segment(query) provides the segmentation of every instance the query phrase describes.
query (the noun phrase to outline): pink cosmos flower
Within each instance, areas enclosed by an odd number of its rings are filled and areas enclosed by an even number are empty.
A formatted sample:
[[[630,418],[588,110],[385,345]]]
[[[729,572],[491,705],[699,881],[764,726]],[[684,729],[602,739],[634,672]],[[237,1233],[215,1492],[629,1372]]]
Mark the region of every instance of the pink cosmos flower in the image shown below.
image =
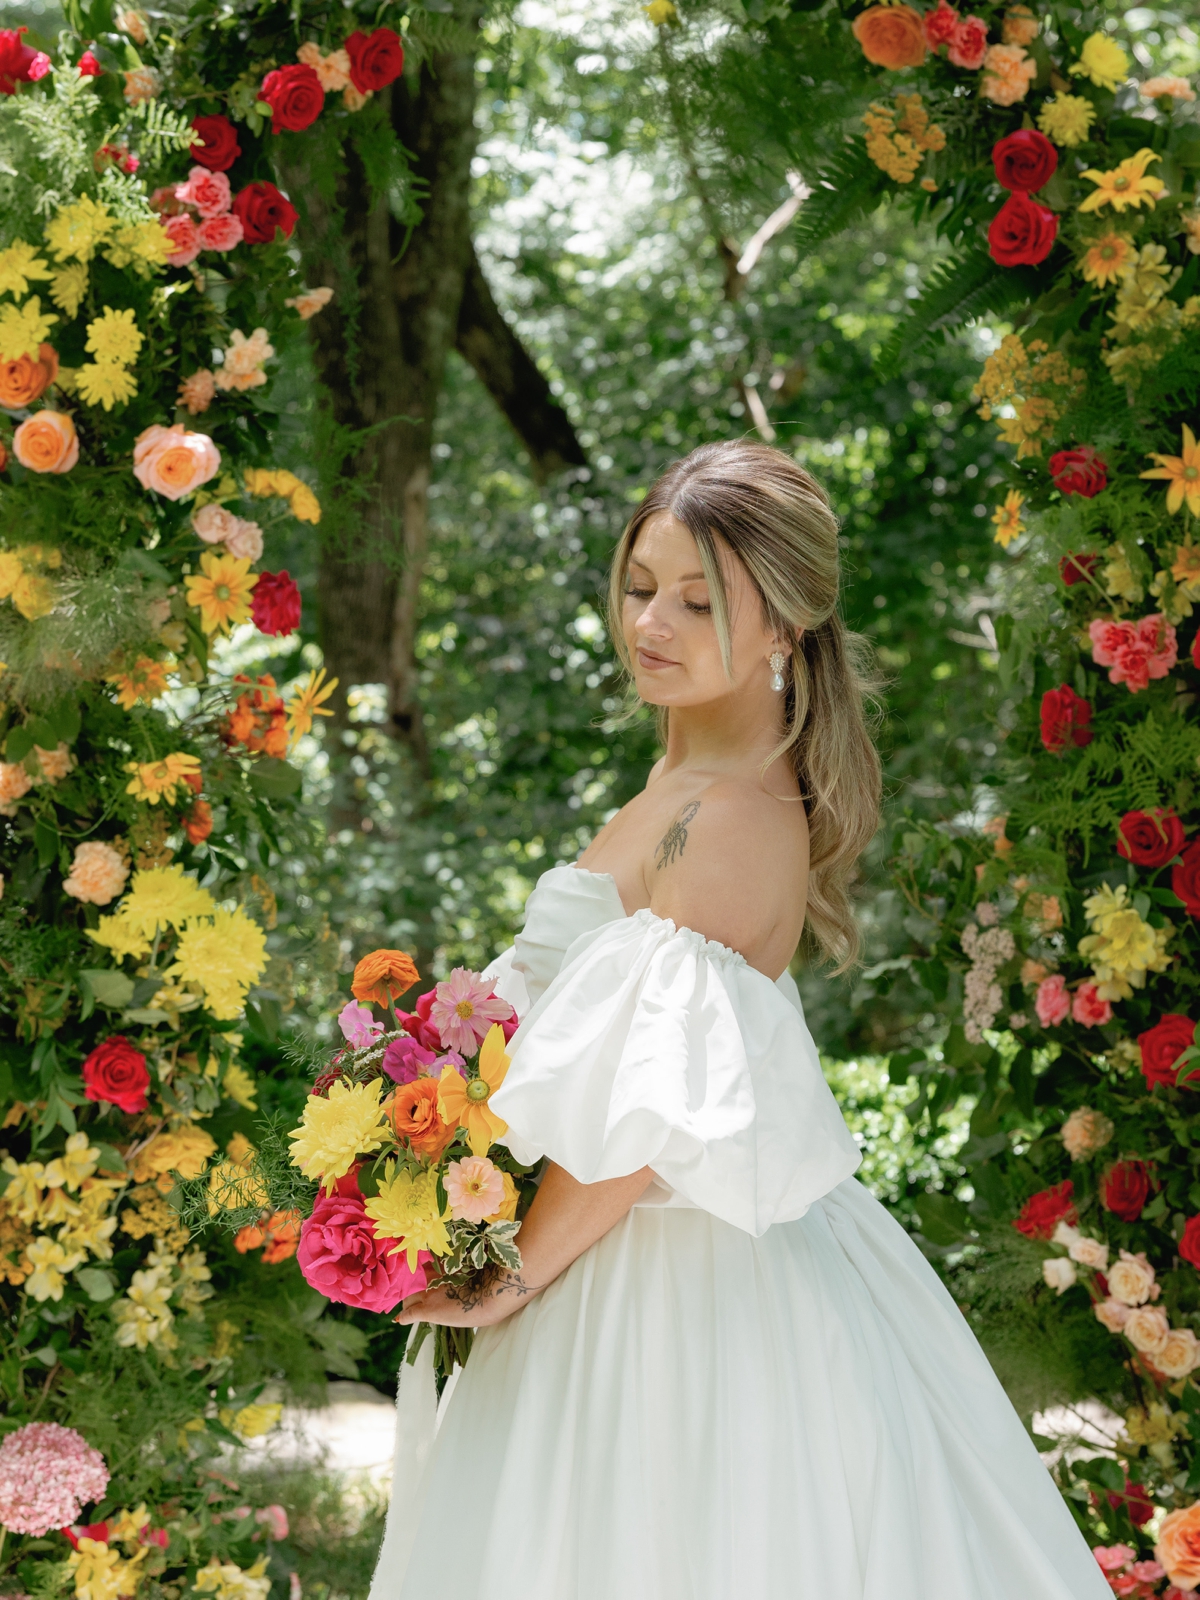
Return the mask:
[[[83,1505],[103,1499],[110,1475],[103,1456],[75,1430],[58,1424],[32,1422],[14,1431],[0,1445],[0,1525],[13,1531],[39,1537],[77,1522]]]
[[[367,1047],[384,1031],[382,1023],[376,1021],[369,1007],[350,1001],[344,1006],[337,1019],[341,1031],[353,1049],[359,1049]]]
[[[471,1156],[448,1164],[445,1180],[445,1188],[453,1219],[478,1223],[495,1214],[503,1204],[505,1195],[503,1173],[486,1157]]]
[[[478,974],[463,968],[454,968],[447,979],[437,984],[428,1019],[437,1029],[444,1047],[460,1051],[464,1055],[474,1054],[491,1025],[514,1018],[513,1007],[492,993],[494,984],[484,984]]]
[[[289,1535],[289,1521],[285,1508],[278,1504],[272,1504],[258,1509],[254,1514],[256,1522],[266,1527],[270,1538],[277,1541],[286,1540]]]
[[[1085,1026],[1102,1026],[1111,1021],[1113,1014],[1111,1003],[1098,995],[1096,985],[1090,981],[1079,985],[1073,998],[1071,1012],[1073,1019]]]
[[[210,170],[198,165],[192,167],[186,182],[177,186],[175,190],[175,198],[183,204],[193,206],[203,219],[215,218],[229,211],[232,203],[232,195],[228,176],[223,172]]]
[[[1095,664],[1109,667],[1109,680],[1114,683],[1125,682],[1131,694],[1145,689],[1150,681],[1164,678],[1178,660],[1176,629],[1160,614],[1153,614],[1137,621],[1094,619],[1089,626]]]
[[[1126,1545],[1118,1545],[1110,1547],[1094,1547],[1092,1554],[1105,1572],[1115,1572],[1135,1559],[1136,1553],[1132,1548]]]
[[[171,252],[167,257],[168,264],[175,267],[187,265],[195,260],[200,251],[199,234],[195,223],[191,216],[185,213],[165,218],[163,225],[173,247]]]
[[[1046,978],[1039,984],[1035,998],[1035,1008],[1039,1021],[1043,1027],[1056,1026],[1066,1019],[1071,1009],[1071,998],[1066,988],[1065,978],[1058,972]]]
[[[201,223],[198,234],[200,244],[203,249],[227,252],[244,240],[244,228],[240,218],[232,214],[222,214],[208,219]]]

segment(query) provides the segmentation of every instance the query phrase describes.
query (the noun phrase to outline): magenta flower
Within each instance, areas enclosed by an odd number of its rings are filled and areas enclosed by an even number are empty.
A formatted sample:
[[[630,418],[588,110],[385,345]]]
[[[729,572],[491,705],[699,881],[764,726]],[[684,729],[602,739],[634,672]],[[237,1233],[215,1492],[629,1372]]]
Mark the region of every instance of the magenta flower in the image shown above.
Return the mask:
[[[435,1052],[425,1048],[412,1037],[406,1035],[390,1041],[380,1063],[382,1071],[396,1083],[405,1084],[412,1082],[426,1069],[432,1066],[436,1059]]]
[[[12,1531],[40,1537],[52,1530],[66,1528],[77,1521],[84,1505],[102,1500],[110,1477],[103,1455],[75,1430],[55,1423],[32,1423],[12,1432],[0,1446],[0,1525]]]
[[[360,1049],[369,1046],[383,1031],[383,1024],[375,1020],[369,1007],[350,1001],[344,1006],[337,1019],[341,1031],[353,1049]]]
[[[484,984],[478,974],[462,968],[455,968],[447,979],[437,985],[428,1020],[437,1028],[444,1047],[468,1055],[474,1054],[490,1027],[514,1017],[513,1008],[493,993],[493,984]]]

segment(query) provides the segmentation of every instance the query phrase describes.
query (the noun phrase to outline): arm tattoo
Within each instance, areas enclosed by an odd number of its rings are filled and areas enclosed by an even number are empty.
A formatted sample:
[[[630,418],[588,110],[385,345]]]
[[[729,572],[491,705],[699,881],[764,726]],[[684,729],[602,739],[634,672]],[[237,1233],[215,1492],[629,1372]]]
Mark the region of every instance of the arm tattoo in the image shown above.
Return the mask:
[[[672,822],[656,848],[656,865],[659,870],[673,863],[677,855],[682,856],[688,835],[687,825],[694,817],[700,806],[699,800],[687,803],[676,818]]]
[[[506,1294],[512,1294],[519,1300],[539,1292],[540,1286],[527,1285],[519,1272],[505,1269],[466,1285],[446,1287],[446,1298],[462,1306],[465,1311],[475,1310],[488,1298],[498,1298]]]

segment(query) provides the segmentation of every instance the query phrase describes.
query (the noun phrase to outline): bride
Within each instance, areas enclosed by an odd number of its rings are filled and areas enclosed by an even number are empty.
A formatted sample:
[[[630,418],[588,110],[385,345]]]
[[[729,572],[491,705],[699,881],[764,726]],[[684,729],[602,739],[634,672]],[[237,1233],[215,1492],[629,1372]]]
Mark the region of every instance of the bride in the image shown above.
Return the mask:
[[[788,967],[802,938],[842,967],[857,953],[848,885],[877,824],[881,771],[863,716],[862,648],[838,617],[838,527],[822,489],[785,454],[759,444],[705,445],[669,469],[644,498],[614,553],[611,608],[615,644],[642,701],[660,708],[666,746],[642,793],[612,818],[577,862],[545,872],[529,898],[524,932],[489,971],[520,1016],[505,1084],[491,1099],[519,1161],[547,1158],[544,1180],[518,1235],[523,1264],[465,1299],[436,1288],[406,1302],[398,1320],[481,1329],[422,1473],[398,1478],[372,1600],[1103,1600],[1109,1587],[957,1307],[908,1235],[852,1176],[861,1157],[823,1078]]]

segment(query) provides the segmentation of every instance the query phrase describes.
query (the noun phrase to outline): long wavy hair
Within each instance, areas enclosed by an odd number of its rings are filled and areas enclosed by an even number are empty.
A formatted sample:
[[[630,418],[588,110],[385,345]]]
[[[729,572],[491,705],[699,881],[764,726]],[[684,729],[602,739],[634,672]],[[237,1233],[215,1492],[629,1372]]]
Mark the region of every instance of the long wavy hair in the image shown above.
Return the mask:
[[[796,776],[807,810],[810,840],[810,870],[805,933],[840,973],[857,962],[860,943],[850,892],[858,860],[879,827],[882,766],[867,722],[878,690],[868,643],[847,629],[839,613],[839,527],[824,489],[783,451],[752,441],[735,441],[703,445],[673,465],[653,484],[625,529],[615,551],[610,574],[609,625],[616,652],[631,680],[633,667],[624,640],[622,617],[627,569],[638,531],[656,513],[669,513],[689,529],[698,548],[725,671],[732,678],[730,604],[720,558],[721,546],[738,557],[758,591],[767,627],[795,643],[785,672],[784,737],[762,767],[786,755]],[[664,735],[669,711],[659,713]]]

